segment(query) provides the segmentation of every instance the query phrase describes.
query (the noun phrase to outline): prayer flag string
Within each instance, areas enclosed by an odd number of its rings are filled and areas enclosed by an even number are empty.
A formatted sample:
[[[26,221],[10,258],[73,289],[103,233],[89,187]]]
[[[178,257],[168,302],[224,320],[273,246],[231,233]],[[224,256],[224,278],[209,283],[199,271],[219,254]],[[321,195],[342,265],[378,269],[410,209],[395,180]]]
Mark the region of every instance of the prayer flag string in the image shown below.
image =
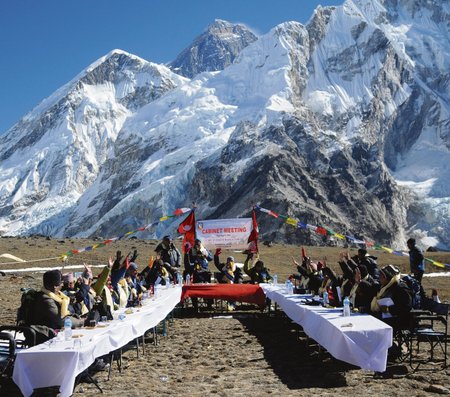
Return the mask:
[[[192,210],[189,208],[178,208],[170,215],[166,215],[159,218],[159,220],[137,229],[136,230],[127,232],[117,237],[110,238],[100,243],[95,244],[91,246],[85,247],[80,249],[76,249],[70,250],[66,252],[58,258],[65,262],[68,258],[83,252],[90,252],[94,250],[105,246],[111,243],[122,239],[138,232],[147,230],[156,225],[167,220],[184,214]]]
[[[277,213],[268,209],[260,207],[258,204],[254,208],[273,217],[283,219],[288,224],[297,228],[302,229],[310,230],[318,234],[325,236],[333,236],[341,240],[346,240],[352,243],[359,244],[363,244],[374,249],[384,251],[399,256],[409,256],[409,254],[404,252],[395,250],[391,248],[365,240],[361,240],[349,235],[337,233],[330,229],[324,227],[307,224],[287,216],[277,214]],[[442,263],[429,258],[424,258],[425,261],[441,268],[450,268],[450,264]]]

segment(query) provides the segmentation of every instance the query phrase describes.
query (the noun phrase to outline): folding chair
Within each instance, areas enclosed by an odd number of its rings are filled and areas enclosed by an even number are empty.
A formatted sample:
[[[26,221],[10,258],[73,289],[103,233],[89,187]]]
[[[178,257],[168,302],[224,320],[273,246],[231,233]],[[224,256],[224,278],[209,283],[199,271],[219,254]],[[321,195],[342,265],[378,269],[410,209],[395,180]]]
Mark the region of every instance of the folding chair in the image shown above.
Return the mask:
[[[420,354],[420,346],[423,342],[429,345],[429,359],[420,361],[414,371],[423,363],[434,362],[436,350],[440,350],[443,355],[444,368],[447,366],[447,358],[448,330],[448,315],[450,308],[450,304],[434,303],[429,302],[423,306],[431,312],[428,314],[421,314],[414,317],[414,328],[411,335],[410,345],[411,353],[413,341],[415,341],[417,345],[417,354]],[[412,353],[410,359],[410,364],[412,368]]]
[[[36,345],[36,335],[34,330],[29,327],[24,326],[4,325],[0,327],[0,373],[2,377],[11,377],[14,365],[15,358],[18,351]]]
[[[0,377],[3,378],[3,377],[10,378],[12,374],[16,352],[16,344],[14,338],[10,333],[4,332],[0,332]]]
[[[36,332],[32,328],[27,326],[9,325],[2,325],[0,328],[0,332],[4,332],[8,333],[12,335],[15,341],[16,345],[16,349],[20,350],[21,349],[25,349],[36,345]]]

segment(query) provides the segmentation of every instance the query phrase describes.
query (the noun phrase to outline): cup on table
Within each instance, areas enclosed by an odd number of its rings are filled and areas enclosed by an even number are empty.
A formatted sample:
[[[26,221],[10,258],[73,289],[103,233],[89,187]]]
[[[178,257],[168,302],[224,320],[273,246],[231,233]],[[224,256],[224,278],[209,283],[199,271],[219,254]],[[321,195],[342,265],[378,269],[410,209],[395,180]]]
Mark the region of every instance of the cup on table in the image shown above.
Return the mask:
[[[80,350],[82,347],[82,342],[81,338],[75,338],[73,344],[74,342],[74,350]]]

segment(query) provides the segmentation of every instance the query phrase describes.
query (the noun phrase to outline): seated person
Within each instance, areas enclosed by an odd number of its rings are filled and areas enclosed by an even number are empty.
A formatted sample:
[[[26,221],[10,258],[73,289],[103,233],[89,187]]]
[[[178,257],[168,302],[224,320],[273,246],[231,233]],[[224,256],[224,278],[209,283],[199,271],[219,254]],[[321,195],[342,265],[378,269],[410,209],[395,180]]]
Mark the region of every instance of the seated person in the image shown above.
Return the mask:
[[[377,257],[368,254],[366,249],[362,248],[360,248],[357,255],[352,257],[351,260],[352,260],[358,265],[364,265],[373,279],[378,281],[380,273],[378,266],[376,261]]]
[[[167,268],[170,265],[165,265],[162,259],[156,259],[153,263],[152,267],[150,269],[147,273],[145,278],[144,283],[147,287],[161,284],[166,286],[167,280],[170,280],[170,274]]]
[[[354,285],[349,296],[349,298],[353,306],[358,309],[362,313],[369,313],[372,299],[374,298],[379,288],[378,284],[370,275],[364,265],[359,265],[355,270],[354,281]]]
[[[241,269],[237,267],[232,256],[227,257],[226,262],[221,264],[219,256],[221,253],[221,248],[217,248],[214,257],[214,263],[216,267],[219,271],[218,280],[219,283],[242,283],[243,279]]]
[[[297,287],[300,291],[300,293],[306,293],[306,291],[310,291],[314,294],[317,294],[322,281],[322,274],[318,271],[318,267],[316,263],[311,261],[311,257],[304,256],[301,265],[293,259],[294,266],[295,264],[300,275],[293,275],[292,279],[300,281]]]
[[[272,281],[272,277],[269,273],[268,269],[264,266],[264,262],[256,257],[256,261],[252,267],[250,267],[250,261],[253,260],[254,253],[249,253],[244,263],[244,271],[250,278],[250,282],[253,284],[267,283]]]
[[[66,317],[70,317],[73,328],[84,326],[84,320],[71,315],[69,310],[70,298],[61,292],[62,282],[62,273],[58,270],[51,270],[44,273],[43,278],[43,287],[40,293],[36,294],[36,298],[33,304],[33,309],[30,314],[30,318],[28,319],[29,325],[43,325],[53,329],[60,329],[64,327],[64,321]]]
[[[77,291],[74,275],[73,273],[66,273],[62,275],[63,279],[63,284],[61,290],[62,293],[69,297],[70,301],[69,307],[69,311],[73,314],[81,314],[80,310],[77,307],[76,295]]]
[[[104,267],[102,271],[97,278],[92,284],[92,288],[95,292],[97,296],[101,297],[101,302],[99,302],[101,316],[107,316],[108,319],[112,319],[112,314],[114,310],[114,306],[111,289],[110,288],[110,275],[113,264],[114,263],[111,256],[108,261],[108,265]]]
[[[138,274],[138,265],[133,261],[128,268],[125,276],[128,286],[130,292],[127,306],[131,307],[138,305],[141,299],[142,295],[146,290],[142,283]]]
[[[333,270],[327,266],[322,267],[322,273],[324,277],[323,284],[323,290],[322,295],[326,291],[328,294],[328,300],[330,305],[336,307],[341,306],[344,298],[340,291],[340,286],[341,282]]]
[[[354,261],[349,258],[348,253],[340,253],[340,258],[338,263],[342,271],[341,283],[340,287],[341,289],[341,293],[343,297],[349,297],[354,286],[354,282],[355,272],[357,265]]]
[[[387,265],[380,270],[380,283],[381,289],[372,300],[371,305],[371,311],[373,315],[377,316],[394,328],[394,331],[404,326],[409,325],[410,313],[412,306],[412,299],[407,285],[401,280],[399,271],[394,265]],[[381,298],[384,301],[380,302]]]
[[[115,259],[111,269],[111,294],[113,299],[114,309],[123,308],[127,306],[129,294],[128,286],[124,279],[129,262],[128,256],[124,261],[122,256],[121,251],[117,251],[116,254],[116,259]]]
[[[193,248],[186,247],[184,259],[186,272],[190,274],[192,278],[192,283],[209,283],[211,280],[211,273],[208,268],[208,263],[212,258],[210,253],[202,244],[200,240],[196,239]]]
[[[210,252],[202,245],[201,240],[197,239],[196,238],[194,245],[189,251],[189,259],[190,263],[194,263],[199,265],[200,266],[202,270],[208,270],[208,262],[212,259],[211,256]]]

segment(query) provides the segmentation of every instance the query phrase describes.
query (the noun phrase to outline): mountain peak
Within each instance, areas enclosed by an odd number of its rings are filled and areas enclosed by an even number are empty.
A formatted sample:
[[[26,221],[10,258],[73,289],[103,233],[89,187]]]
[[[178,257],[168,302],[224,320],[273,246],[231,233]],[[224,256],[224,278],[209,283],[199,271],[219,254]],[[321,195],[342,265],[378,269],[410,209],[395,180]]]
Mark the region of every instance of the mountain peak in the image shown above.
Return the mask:
[[[201,35],[196,38],[190,46],[183,50],[180,54],[170,65],[171,68],[181,75],[191,78],[200,73],[207,71],[218,71],[222,70],[231,64],[245,47],[258,39],[244,24],[234,24],[217,18]]]

